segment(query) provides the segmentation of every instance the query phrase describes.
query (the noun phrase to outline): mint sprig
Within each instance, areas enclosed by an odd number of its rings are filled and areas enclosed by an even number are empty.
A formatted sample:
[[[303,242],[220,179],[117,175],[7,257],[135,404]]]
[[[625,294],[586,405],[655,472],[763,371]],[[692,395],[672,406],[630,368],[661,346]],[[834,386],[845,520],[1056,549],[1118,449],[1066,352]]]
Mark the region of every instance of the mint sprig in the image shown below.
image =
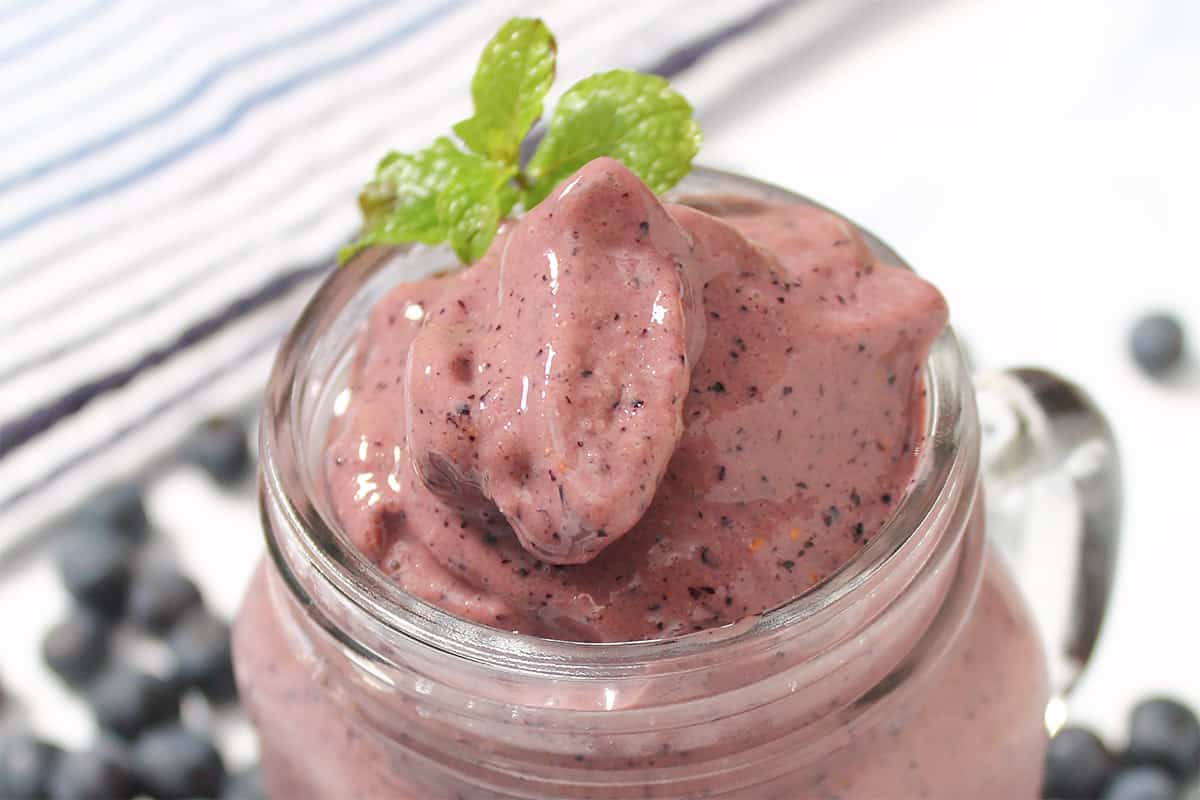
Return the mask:
[[[475,111],[472,117],[453,126],[454,133],[474,152],[505,163],[513,164],[517,162],[520,143],[532,124],[541,116],[545,97],[555,77],[556,67],[556,44],[553,36],[540,20],[516,18],[507,22],[485,47],[471,84],[471,92]]]
[[[392,152],[380,162],[374,179],[365,185],[358,199],[364,221],[359,240],[339,251],[342,262],[359,249],[370,245],[409,242],[432,244],[448,242],[462,261],[470,262],[482,256],[494,236],[499,219],[512,207],[501,209],[501,191],[516,169],[460,149],[449,138],[439,137],[432,146],[411,155]]]
[[[692,115],[692,107],[660,77],[623,70],[614,70],[582,79],[563,94],[548,125],[546,135],[526,167],[527,188],[521,199],[530,207],[540,201],[560,182],[589,161],[602,156],[612,157],[622,162],[656,193],[667,191],[686,175],[701,143],[701,133]]]
[[[544,99],[556,74],[556,42],[541,20],[513,18],[485,46],[471,84],[474,114],[452,127],[459,141],[440,136],[432,145],[413,154],[391,153],[382,160],[358,198],[364,221],[359,239],[338,253],[342,262],[367,245],[411,243],[448,243],[465,264],[481,258],[494,238],[499,221],[518,205],[527,210],[541,201],[559,182],[593,159],[604,155],[620,160],[655,192],[667,191],[687,173],[702,139],[690,105],[661,78],[620,69],[587,77],[566,91],[550,119],[544,138],[522,172],[518,164],[520,143],[543,112]]]

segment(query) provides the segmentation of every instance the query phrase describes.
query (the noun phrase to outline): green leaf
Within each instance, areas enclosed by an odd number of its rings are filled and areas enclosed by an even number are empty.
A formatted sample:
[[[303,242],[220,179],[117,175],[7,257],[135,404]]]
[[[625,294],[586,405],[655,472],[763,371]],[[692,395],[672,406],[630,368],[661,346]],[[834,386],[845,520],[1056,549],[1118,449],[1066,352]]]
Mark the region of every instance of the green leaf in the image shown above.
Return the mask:
[[[516,164],[521,141],[531,126],[542,115],[544,98],[555,76],[556,43],[552,35],[540,19],[515,18],[508,21],[484,48],[471,85],[475,115],[454,125],[454,132],[473,151],[496,161]]]
[[[446,227],[446,237],[459,259],[465,263],[471,263],[483,256],[496,234],[501,213],[499,205],[499,192],[501,185],[516,169],[485,160],[478,155],[458,153],[462,160],[454,178],[438,196],[436,208],[439,219]]]
[[[483,255],[494,238],[499,221],[520,203],[527,210],[545,197],[556,184],[593,159],[604,155],[620,160],[658,194],[668,189],[687,173],[700,144],[700,133],[687,102],[658,77],[617,70],[589,77],[567,90],[550,121],[547,134],[523,174],[518,175],[519,147],[530,126],[542,115],[544,100],[555,75],[556,42],[540,19],[513,18],[485,46],[472,82],[474,116],[453,126],[460,143],[443,136],[417,154],[389,153],[377,166],[375,175],[358,197],[364,220],[360,238],[338,254],[342,262],[364,247],[377,244],[448,242],[460,259],[470,263]]]
[[[500,216],[503,217],[509,214],[520,198],[520,193],[516,186],[510,181],[506,181],[500,188],[498,192],[498,205]]]
[[[522,198],[526,208],[531,208],[548,194],[557,184],[594,158],[608,156],[621,161],[657,194],[674,186],[688,172],[702,140],[699,127],[692,117],[692,108],[682,96],[672,90],[664,78],[622,70],[614,70],[583,79],[564,93],[550,120],[546,135],[526,167],[526,189]]]
[[[365,186],[358,200],[365,222],[359,240],[339,251],[339,259],[343,261],[365,246],[414,242],[433,244],[448,241],[463,262],[473,261],[483,254],[494,237],[501,212],[500,203],[501,190],[515,172],[515,167],[489,160],[477,154],[463,152],[447,137],[439,137],[433,145],[414,154],[391,153],[380,162],[374,179]]]

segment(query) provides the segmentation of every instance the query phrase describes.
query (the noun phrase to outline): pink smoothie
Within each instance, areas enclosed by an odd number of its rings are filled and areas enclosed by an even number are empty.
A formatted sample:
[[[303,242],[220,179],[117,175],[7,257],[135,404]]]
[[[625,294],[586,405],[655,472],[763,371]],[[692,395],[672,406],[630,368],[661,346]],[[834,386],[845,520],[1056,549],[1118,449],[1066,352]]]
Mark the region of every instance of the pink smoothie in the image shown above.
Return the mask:
[[[845,220],[811,207],[735,201],[715,215],[661,202],[619,162],[598,158],[499,235],[482,262],[446,276],[399,286],[374,307],[353,367],[348,405],[335,423],[326,454],[326,474],[337,517],[358,546],[407,591],[471,620],[524,633],[583,641],[619,641],[675,635],[735,621],[791,600],[844,564],[881,528],[911,479],[924,425],[923,361],[948,312],[938,291],[910,271],[879,264]]]
[[[522,633],[589,643],[655,639],[732,623],[794,599],[844,565],[878,533],[911,486],[927,423],[924,361],[948,314],[939,292],[913,273],[879,262],[847,221],[811,206],[728,196],[665,205],[619,163],[603,158],[589,164],[523,217],[506,223],[481,262],[428,280],[398,285],[371,308],[319,465],[333,515],[358,548],[404,590],[468,620]],[[689,727],[671,721],[706,702],[674,702],[660,680],[606,694],[604,710],[650,710],[660,719],[645,738],[589,736],[536,727],[540,709],[599,710],[573,704],[587,684],[519,679],[460,660],[449,677],[414,667],[435,654],[398,644],[404,668],[382,681],[347,654],[342,641],[317,631],[270,564],[256,573],[235,630],[235,657],[242,698],[260,733],[265,781],[272,797],[307,799],[483,800],[588,796],[746,800],[1035,800],[1040,779],[1046,687],[1037,637],[1004,567],[984,553],[981,508],[966,496],[955,559],[896,600],[867,591],[846,617],[884,620],[811,652],[772,650],[715,675],[700,669],[685,676],[713,706],[737,699],[736,710]],[[684,793],[661,780],[663,768],[701,769],[807,733],[804,726],[838,710],[866,708],[854,724],[832,725],[804,748],[787,749],[751,787],[729,790],[714,783]],[[594,769],[632,787],[594,795],[581,788],[493,790],[488,783],[512,753],[529,757],[521,774]],[[910,677],[896,666],[938,625],[952,628],[945,649]],[[475,724],[473,707],[499,695],[512,711],[500,723]],[[809,660],[840,659],[819,679],[803,682]],[[797,685],[779,697],[772,676],[787,665]],[[446,685],[469,684],[469,701],[446,700]],[[934,623],[955,596],[957,616]]]
[[[830,732],[834,751],[818,759],[796,756],[792,772],[749,790],[712,794],[726,800],[1037,800],[1045,741],[1042,717],[1047,694],[1038,641],[1012,580],[997,560],[990,560],[975,605],[954,646],[922,680],[912,696],[895,705],[895,715],[860,730]],[[257,570],[234,632],[240,695],[259,733],[265,785],[272,800],[494,800],[511,797],[477,788],[471,775],[455,780],[362,723],[360,711],[336,698],[337,655],[293,639],[283,588],[267,569]],[[807,700],[835,706],[855,699],[851,682],[841,691],[834,687],[806,691]],[[713,721],[712,726],[735,748],[747,733],[739,719]],[[429,721],[402,707],[393,712],[419,738]],[[621,760],[619,769],[629,774],[655,766],[657,758],[641,756]],[[461,745],[484,761],[496,744],[486,739]],[[648,788],[638,797],[678,799],[670,787]],[[526,696],[514,691],[513,706],[536,706],[549,698]],[[673,732],[662,732],[662,753],[671,752]],[[572,764],[571,756],[557,755],[546,758]],[[889,656],[872,647],[869,660]],[[581,797],[567,792],[552,797]]]

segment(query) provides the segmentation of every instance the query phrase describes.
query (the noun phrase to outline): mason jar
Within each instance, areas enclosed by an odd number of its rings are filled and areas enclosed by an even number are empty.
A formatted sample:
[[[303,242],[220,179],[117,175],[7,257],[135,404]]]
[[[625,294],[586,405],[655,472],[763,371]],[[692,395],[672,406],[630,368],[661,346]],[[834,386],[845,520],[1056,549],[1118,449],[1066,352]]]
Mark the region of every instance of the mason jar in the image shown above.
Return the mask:
[[[1016,422],[989,462],[1010,517],[999,521],[984,512],[980,425],[974,389],[963,355],[949,329],[934,344],[927,360],[927,436],[913,483],[880,533],[834,575],[782,607],[722,627],[669,639],[608,644],[557,641],[505,632],[455,617],[403,592],[358,552],[337,523],[322,472],[322,447],[368,311],[395,283],[425,276],[451,263],[445,249],[416,247],[370,250],[334,273],[322,286],[284,342],[270,381],[261,426],[260,501],[268,553],[250,585],[235,630],[235,658],[241,696],[260,734],[263,774],[269,797],[296,799],[388,798],[392,800],[723,798],[730,800],[1034,800],[1039,794],[1051,682],[1043,641],[988,527],[1031,528],[1029,519],[1011,520],[1014,504],[1029,510],[1030,486],[1063,470],[1061,458],[1044,458],[1069,413],[1041,402],[1055,393],[1036,391],[1044,373],[1008,373],[991,379],[989,390]],[[1048,589],[1067,598],[1067,659],[1083,662],[1106,597],[1108,559],[1087,580]],[[737,176],[697,169],[673,194],[684,202],[732,194],[809,204],[803,197]],[[1114,492],[1111,443],[1092,408],[1082,415],[1101,427],[1101,494]],[[1073,574],[1087,543],[1077,541],[1054,553],[1056,575]],[[886,244],[862,232],[879,259],[904,266]],[[1085,520],[1106,520],[1074,494],[1068,500]]]

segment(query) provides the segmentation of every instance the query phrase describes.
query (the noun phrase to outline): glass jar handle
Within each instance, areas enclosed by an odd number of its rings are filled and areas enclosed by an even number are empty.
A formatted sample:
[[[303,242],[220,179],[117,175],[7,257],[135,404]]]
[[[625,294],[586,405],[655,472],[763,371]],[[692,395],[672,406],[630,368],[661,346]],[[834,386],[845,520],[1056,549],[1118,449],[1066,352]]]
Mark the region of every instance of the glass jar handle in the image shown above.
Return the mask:
[[[1039,625],[1048,650],[1051,685],[1059,702],[1071,691],[1092,656],[1110,598],[1119,540],[1122,491],[1118,449],[1105,417],[1081,388],[1048,371],[1023,368],[986,373],[975,378],[982,430],[982,459],[989,534],[1008,560]],[[1052,707],[1046,721],[1054,728]]]

